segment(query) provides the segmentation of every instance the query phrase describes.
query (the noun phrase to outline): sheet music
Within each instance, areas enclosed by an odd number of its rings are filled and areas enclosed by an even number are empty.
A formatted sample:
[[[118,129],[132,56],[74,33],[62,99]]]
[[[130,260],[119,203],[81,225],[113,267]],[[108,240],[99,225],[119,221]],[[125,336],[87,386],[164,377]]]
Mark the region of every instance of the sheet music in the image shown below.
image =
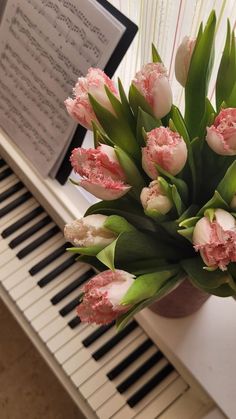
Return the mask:
[[[71,93],[76,80],[80,76],[85,75],[89,66],[104,68],[121,37],[125,29],[121,23],[114,19],[100,4],[93,0],[8,0],[2,20],[0,30],[0,125],[21,149],[43,176],[47,175],[51,172],[69,143],[75,130],[76,126],[65,110],[64,101]]]

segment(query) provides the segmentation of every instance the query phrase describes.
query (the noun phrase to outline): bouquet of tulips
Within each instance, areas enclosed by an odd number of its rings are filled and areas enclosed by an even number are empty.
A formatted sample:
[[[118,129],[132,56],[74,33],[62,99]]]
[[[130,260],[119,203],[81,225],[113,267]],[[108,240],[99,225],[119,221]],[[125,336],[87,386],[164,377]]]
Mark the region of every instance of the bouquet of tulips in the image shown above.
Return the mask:
[[[152,62],[145,65],[134,77],[127,96],[119,79],[118,90],[112,80],[99,69],[90,68],[86,77],[79,78],[73,90],[74,96],[65,102],[69,114],[87,129],[94,130],[94,148],[75,148],[71,156],[71,163],[78,178],[71,181],[101,200],[89,208],[84,217],[65,226],[65,236],[74,246],[70,251],[79,254],[78,259],[94,266],[99,272],[85,285],[77,311],[82,321],[106,324],[116,319],[119,328],[123,327],[135,313],[164,296],[179,285],[186,276],[193,285],[207,293],[223,297],[234,296],[236,292],[236,64],[235,38],[228,21],[226,40],[216,79],[216,104],[212,104],[207,96],[214,56],[214,40],[216,17],[213,11],[204,27],[201,23],[196,40],[185,37],[178,49],[175,60],[175,74],[185,91],[185,116],[172,102],[172,94],[166,69],[155,47],[152,47]]]

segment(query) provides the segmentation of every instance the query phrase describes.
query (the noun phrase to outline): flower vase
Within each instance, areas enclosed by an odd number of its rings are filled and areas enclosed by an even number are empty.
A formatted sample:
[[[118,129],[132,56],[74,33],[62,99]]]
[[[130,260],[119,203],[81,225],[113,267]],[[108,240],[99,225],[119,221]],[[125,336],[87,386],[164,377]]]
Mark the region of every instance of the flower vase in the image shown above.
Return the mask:
[[[195,287],[191,283],[188,279],[184,279],[184,281],[176,288],[168,294],[159,300],[155,302],[150,306],[150,310],[161,316],[171,318],[175,318],[184,317],[192,314],[198,310],[207,301],[210,296],[211,295]]]

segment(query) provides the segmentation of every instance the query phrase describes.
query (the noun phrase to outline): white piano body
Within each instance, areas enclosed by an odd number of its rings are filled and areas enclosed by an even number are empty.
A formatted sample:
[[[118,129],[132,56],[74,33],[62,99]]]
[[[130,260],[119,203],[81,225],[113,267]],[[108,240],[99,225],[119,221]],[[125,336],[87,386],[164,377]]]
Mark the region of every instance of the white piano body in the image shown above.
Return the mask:
[[[50,306],[50,299],[63,282],[60,276],[52,287],[42,293],[43,297],[37,297],[45,306],[45,312],[36,312],[32,316],[32,305],[25,303],[32,293],[34,276],[30,284],[25,271],[25,277],[21,270],[30,268],[27,257],[23,263],[14,257],[14,250],[8,247],[9,241],[0,238],[0,295],[15,317],[76,403],[86,418],[150,418],[159,417],[163,419],[209,419],[236,418],[236,359],[235,355],[236,341],[236,305],[234,300],[211,297],[197,314],[181,319],[167,319],[159,317],[147,309],[135,316],[138,326],[126,339],[126,345],[116,346],[119,352],[97,364],[86,349],[82,347],[81,340],[93,331],[93,327],[81,325],[79,333],[67,327],[68,319],[55,315],[57,306]],[[4,133],[0,131],[0,155],[15,174],[11,175],[0,184],[0,193],[8,188],[20,179],[57,225],[62,229],[65,223],[73,219],[81,217],[89,205],[88,200],[71,185],[61,186],[51,179],[42,179],[34,170]],[[149,336],[174,367],[172,373],[132,409],[125,401],[127,397],[126,393],[121,394],[116,391],[117,382],[108,380],[106,373],[125,357],[127,351],[135,350],[140,343],[144,342],[143,332]],[[17,211],[12,211],[11,222],[4,216],[1,221],[1,231],[17,219]],[[93,351],[112,336],[110,330],[91,346]],[[150,379],[152,371],[157,371],[154,366],[141,377],[140,386]],[[7,204],[25,191],[23,189],[6,200]],[[62,234],[58,233],[56,245],[62,245]],[[76,312],[71,312],[68,320],[73,320]],[[34,263],[39,262],[41,258],[36,255]],[[74,270],[70,267],[68,272],[75,276]],[[51,250],[56,247],[52,239]],[[25,214],[23,203],[21,216]],[[44,300],[49,292],[48,301]],[[33,203],[29,209],[35,208]],[[164,358],[161,362],[168,362]],[[83,380],[84,373],[87,378]]]

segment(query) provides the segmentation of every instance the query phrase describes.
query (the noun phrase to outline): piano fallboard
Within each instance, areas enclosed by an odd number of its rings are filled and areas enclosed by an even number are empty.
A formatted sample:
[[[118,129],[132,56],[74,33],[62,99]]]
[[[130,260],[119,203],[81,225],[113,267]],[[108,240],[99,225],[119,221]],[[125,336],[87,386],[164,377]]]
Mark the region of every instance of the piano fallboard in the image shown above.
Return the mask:
[[[148,309],[137,315],[135,320],[121,334],[117,334],[114,325],[103,327],[81,324],[76,315],[75,309],[81,287],[94,273],[91,267],[75,261],[72,255],[65,251],[66,245],[61,230],[66,222],[81,216],[88,205],[85,196],[57,185],[50,179],[41,179],[20,153],[13,147],[9,139],[2,133],[0,155],[0,206],[1,222],[0,259],[0,295],[28,335],[76,403],[86,418],[133,418],[190,419],[235,417],[231,415],[235,406],[226,409],[214,396],[217,392],[217,383],[210,382],[213,377],[208,364],[210,359],[199,359],[200,345],[206,346],[206,337],[207,331],[204,327],[202,340],[198,328],[211,316],[215,309],[214,297],[200,313],[181,320],[164,319],[151,313]],[[196,339],[193,335],[198,332],[198,351],[193,352]],[[192,354],[187,354],[190,347]],[[220,408],[226,413],[225,417]]]

